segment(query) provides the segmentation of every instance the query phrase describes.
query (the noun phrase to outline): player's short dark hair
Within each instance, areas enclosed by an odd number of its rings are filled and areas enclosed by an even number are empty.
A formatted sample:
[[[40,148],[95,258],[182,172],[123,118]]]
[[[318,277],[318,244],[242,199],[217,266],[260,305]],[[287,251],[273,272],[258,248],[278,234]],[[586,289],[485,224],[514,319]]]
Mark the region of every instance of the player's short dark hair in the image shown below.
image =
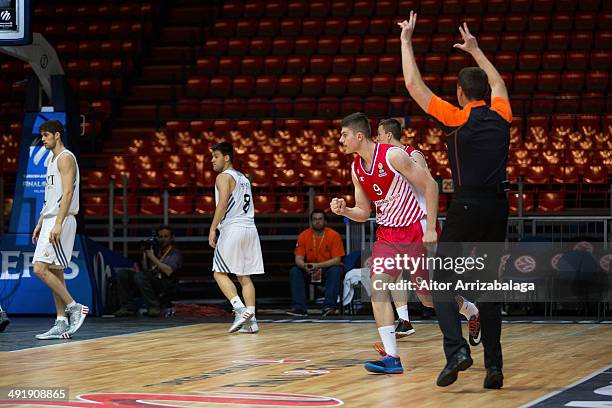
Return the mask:
[[[63,142],[64,136],[64,127],[62,123],[57,120],[50,120],[43,123],[39,126],[39,133],[41,134],[44,132],[48,132],[53,134],[58,133],[60,134],[60,137]]]
[[[157,233],[158,235],[160,231],[164,230],[168,230],[173,238],[174,236],[174,232],[172,228],[168,225],[162,225],[158,227],[157,227],[155,231],[157,236]]]
[[[310,216],[311,222],[312,220],[314,215],[317,214],[323,214],[324,220],[327,221],[327,215],[324,210],[320,209],[315,209],[311,212]]]
[[[360,112],[356,112],[347,116],[342,120],[341,127],[345,127],[349,128],[354,132],[361,132],[367,137],[365,138],[371,139],[371,129],[368,117],[364,113]]]
[[[396,119],[392,118],[388,118],[380,121],[379,126],[382,126],[385,133],[390,132],[392,133],[393,138],[399,141],[401,140],[402,132],[402,126],[400,122]]]
[[[234,152],[233,145],[227,142],[222,142],[216,144],[212,146],[211,151],[219,151],[223,156],[227,156],[226,155],[230,157],[230,162],[234,163],[233,162],[234,158]]]
[[[484,70],[478,67],[467,67],[462,69],[461,69],[458,75],[458,84],[462,89],[464,93],[469,99],[478,100],[484,99],[488,91],[488,78]]]

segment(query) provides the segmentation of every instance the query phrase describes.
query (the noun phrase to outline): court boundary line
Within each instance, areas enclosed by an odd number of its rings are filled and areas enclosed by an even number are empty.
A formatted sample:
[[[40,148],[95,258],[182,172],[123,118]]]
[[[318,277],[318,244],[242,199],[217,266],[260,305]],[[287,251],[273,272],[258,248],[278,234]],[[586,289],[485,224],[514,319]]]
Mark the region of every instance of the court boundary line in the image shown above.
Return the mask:
[[[521,405],[520,408],[526,408],[531,407],[537,404],[557,395],[574,387],[583,383],[612,368],[612,364],[611,364],[587,376],[582,378],[571,384],[566,386],[561,389],[551,392],[539,398],[524,405]]]

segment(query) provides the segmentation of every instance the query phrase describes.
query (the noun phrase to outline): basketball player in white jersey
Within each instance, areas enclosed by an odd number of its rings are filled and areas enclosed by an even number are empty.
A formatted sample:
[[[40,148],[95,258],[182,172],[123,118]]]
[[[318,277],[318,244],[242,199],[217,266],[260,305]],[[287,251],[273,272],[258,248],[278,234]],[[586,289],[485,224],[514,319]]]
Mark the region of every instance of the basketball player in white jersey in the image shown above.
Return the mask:
[[[76,235],[76,221],[75,216],[79,210],[79,189],[80,177],[75,155],[65,148],[63,143],[64,127],[59,121],[51,120],[42,124],[39,128],[44,147],[53,153],[48,161],[46,177],[45,200],[39,220],[33,232],[32,241],[36,246],[33,262],[34,274],[52,290],[56,308],[57,318],[53,327],[44,333],[35,336],[38,340],[70,338],[81,326],[89,310],[87,306],[77,303],[67,290],[64,279],[64,269],[68,267],[72,256],[72,251]]]
[[[404,149],[414,161],[430,175],[431,175],[424,156],[422,152],[410,146],[401,143],[402,125],[398,120],[391,118],[380,120],[376,142],[384,144],[389,144]],[[465,316],[469,323],[470,331],[470,341],[472,345],[477,345],[480,341],[480,333],[479,312],[476,305],[457,294],[456,299],[461,314]],[[400,338],[414,333],[414,329],[409,322],[409,317],[407,307],[407,293],[403,291],[392,291],[393,300],[399,317],[399,322],[396,328],[396,337]],[[425,198],[421,191],[414,189],[417,200],[423,209],[425,209]],[[430,295],[423,304],[428,307],[433,307],[433,303]],[[439,234],[439,225],[436,226]],[[426,219],[422,219],[423,224]]]
[[[216,208],[209,232],[209,245],[215,249],[213,263],[214,278],[222,292],[231,303],[235,314],[235,320],[227,332],[258,333],[258,327],[255,318],[255,288],[249,275],[264,274],[263,261],[258,233],[254,221],[254,208],[250,181],[241,173],[233,168],[233,145],[223,142],[215,145],[211,148],[213,169],[218,172],[215,183],[215,192]],[[230,273],[235,274],[240,282],[244,303],[238,295],[236,287],[228,275]],[[217,240],[217,228],[220,234]]]

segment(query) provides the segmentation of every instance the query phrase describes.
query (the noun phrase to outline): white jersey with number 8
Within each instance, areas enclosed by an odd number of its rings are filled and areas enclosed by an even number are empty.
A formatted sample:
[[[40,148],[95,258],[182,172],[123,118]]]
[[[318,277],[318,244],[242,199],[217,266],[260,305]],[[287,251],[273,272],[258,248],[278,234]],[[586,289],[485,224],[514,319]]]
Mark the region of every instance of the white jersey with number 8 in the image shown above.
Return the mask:
[[[219,230],[228,225],[232,224],[246,226],[254,226],[254,206],[250,181],[240,172],[234,169],[227,169],[221,174],[228,174],[236,181],[236,186],[230,195],[227,209],[223,218],[218,226]],[[219,192],[215,185],[215,197],[216,205],[219,205]]]

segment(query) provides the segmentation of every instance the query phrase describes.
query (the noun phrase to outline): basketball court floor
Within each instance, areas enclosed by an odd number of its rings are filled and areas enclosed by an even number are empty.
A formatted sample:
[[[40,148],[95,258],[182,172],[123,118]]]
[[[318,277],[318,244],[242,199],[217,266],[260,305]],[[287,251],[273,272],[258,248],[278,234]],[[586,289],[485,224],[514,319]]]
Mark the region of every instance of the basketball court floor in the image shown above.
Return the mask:
[[[216,406],[329,407],[343,405],[350,407],[497,407],[538,406],[611,407],[612,398],[612,322],[504,322],[502,337],[505,381],[503,390],[484,390],[481,385],[485,374],[482,347],[472,348],[474,366],[459,376],[457,383],[445,388],[436,387],[435,378],[444,364],[440,331],[434,321],[415,322],[416,333],[400,341],[400,353],[405,371],[402,375],[372,375],[363,370],[363,361],[377,357],[371,345],[379,339],[373,322],[369,320],[261,320],[259,334],[227,334],[230,320],[172,318],[168,319],[89,319],[72,340],[39,342],[32,337],[52,322],[47,318],[17,318],[0,338],[0,405],[14,407],[37,406],[88,407],[208,407]],[[53,401],[13,400],[6,395],[12,389],[42,389],[50,388],[66,389],[66,399]]]

